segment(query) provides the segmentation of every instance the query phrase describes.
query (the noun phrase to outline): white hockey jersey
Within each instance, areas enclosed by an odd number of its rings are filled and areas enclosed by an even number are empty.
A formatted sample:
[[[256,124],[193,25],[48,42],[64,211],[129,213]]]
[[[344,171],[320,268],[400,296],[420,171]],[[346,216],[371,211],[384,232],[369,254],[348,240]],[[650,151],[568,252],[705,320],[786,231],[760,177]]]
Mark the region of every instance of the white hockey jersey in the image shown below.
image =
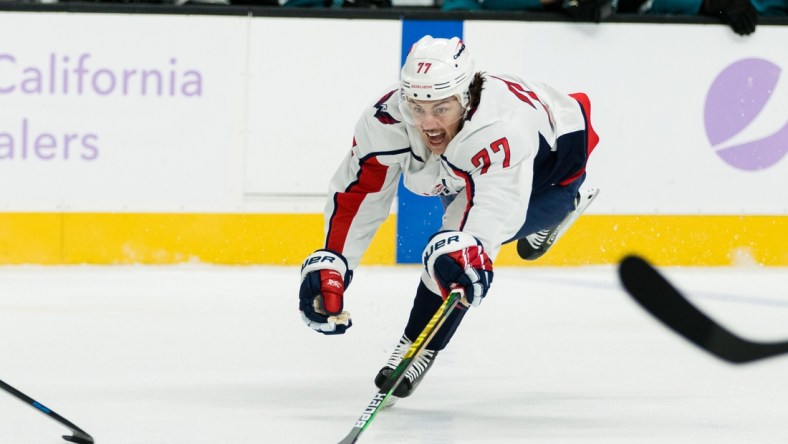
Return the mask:
[[[531,194],[536,189],[570,182],[583,173],[587,157],[597,140],[589,125],[590,106],[585,95],[566,95],[542,83],[528,82],[513,76],[486,75],[479,105],[469,111],[463,127],[441,156],[430,152],[417,129],[404,123],[398,107],[398,85],[394,85],[378,100],[363,112],[356,126],[352,148],[333,176],[325,209],[325,248],[342,254],[347,258],[350,269],[355,269],[378,227],[387,217],[397,191],[400,175],[405,186],[414,193],[426,196],[456,195],[444,215],[441,229],[466,231],[481,241],[493,261],[504,242],[511,240],[524,223]]]

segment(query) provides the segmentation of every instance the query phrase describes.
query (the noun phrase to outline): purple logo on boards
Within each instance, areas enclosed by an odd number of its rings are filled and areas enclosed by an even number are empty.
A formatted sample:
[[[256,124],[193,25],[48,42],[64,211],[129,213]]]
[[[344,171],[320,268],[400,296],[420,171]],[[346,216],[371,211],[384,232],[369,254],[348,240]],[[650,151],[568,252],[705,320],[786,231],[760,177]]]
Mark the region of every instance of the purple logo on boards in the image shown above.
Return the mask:
[[[752,58],[735,62],[722,71],[713,82],[707,94],[704,113],[706,134],[712,147],[716,147],[738,134],[750,124],[762,110],[771,96],[779,79],[781,68],[768,60]],[[717,150],[717,154],[727,163],[735,168],[752,171],[768,168],[778,162],[788,151],[788,121],[781,129],[770,135],[754,140],[744,142]]]

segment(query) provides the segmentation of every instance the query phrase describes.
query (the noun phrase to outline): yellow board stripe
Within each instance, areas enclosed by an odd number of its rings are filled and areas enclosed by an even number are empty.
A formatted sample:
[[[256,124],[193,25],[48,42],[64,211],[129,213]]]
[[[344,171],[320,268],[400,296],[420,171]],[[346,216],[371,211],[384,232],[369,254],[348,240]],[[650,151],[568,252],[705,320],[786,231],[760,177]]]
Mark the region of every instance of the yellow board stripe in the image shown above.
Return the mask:
[[[167,264],[189,262],[224,264],[298,265],[308,253],[323,245],[323,217],[316,214],[283,214],[77,213],[0,213],[0,264]],[[749,262],[774,266],[788,266],[788,216],[584,215],[546,256],[534,262],[523,261],[517,256],[514,244],[505,245],[496,261],[496,266],[578,265],[614,264],[626,253],[639,253],[658,265],[686,265],[715,266]],[[363,265],[395,265],[396,231],[396,216],[390,216],[381,227],[362,260]]]
[[[627,253],[638,253],[658,265],[701,266],[718,266],[745,263],[758,263],[763,265],[782,266],[788,265],[788,216],[750,216],[624,215],[583,215],[549,252],[533,264],[542,265],[580,265],[617,263]],[[514,265],[522,263],[513,244],[504,247],[496,261],[496,265]]]
[[[323,246],[323,215],[283,214],[179,214],[73,213],[0,213],[0,264],[168,264],[190,262],[241,265],[257,264],[286,265],[300,264],[309,253]],[[369,264],[394,265],[396,221],[392,216],[380,227],[361,263]]]

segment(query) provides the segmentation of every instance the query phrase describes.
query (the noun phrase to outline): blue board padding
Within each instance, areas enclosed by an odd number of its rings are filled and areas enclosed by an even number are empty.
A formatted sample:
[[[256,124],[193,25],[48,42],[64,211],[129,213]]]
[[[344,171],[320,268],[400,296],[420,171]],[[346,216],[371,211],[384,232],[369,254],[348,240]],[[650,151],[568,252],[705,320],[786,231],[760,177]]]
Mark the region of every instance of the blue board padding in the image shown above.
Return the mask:
[[[416,195],[405,188],[401,179],[398,190],[398,206],[396,262],[400,264],[421,263],[421,254],[428,238],[440,228],[443,210],[439,197],[428,197]],[[463,37],[463,21],[410,20],[402,20],[402,41],[401,64],[403,64],[412,45],[426,34],[438,38]]]

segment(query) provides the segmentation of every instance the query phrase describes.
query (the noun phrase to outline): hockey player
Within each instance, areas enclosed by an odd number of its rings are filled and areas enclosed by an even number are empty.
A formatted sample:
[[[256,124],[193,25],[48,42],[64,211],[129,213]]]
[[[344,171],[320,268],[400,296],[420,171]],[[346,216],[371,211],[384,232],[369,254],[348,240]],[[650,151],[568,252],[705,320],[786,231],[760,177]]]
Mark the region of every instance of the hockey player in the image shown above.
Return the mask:
[[[518,240],[518,254],[529,261],[541,256],[596,195],[596,191],[578,191],[584,179],[587,159],[599,140],[590,123],[590,102],[584,94],[564,94],[547,85],[508,75],[493,75],[478,71],[466,45],[458,38],[442,39],[425,36],[414,44],[401,71],[401,79],[364,110],[356,126],[352,148],[331,179],[325,211],[325,246],[308,256],[301,269],[300,308],[302,320],[315,331],[329,335],[342,334],[353,325],[349,313],[344,310],[344,294],[361,257],[379,226],[387,217],[401,176],[407,189],[425,196],[440,196],[445,210],[441,230],[430,237],[423,254],[424,268],[407,325],[396,349],[374,380],[379,388],[453,288],[463,287],[468,305],[456,309],[417,358],[393,394],[398,399],[410,395],[456,330],[469,308],[479,306],[493,281],[493,264],[502,244]]]

